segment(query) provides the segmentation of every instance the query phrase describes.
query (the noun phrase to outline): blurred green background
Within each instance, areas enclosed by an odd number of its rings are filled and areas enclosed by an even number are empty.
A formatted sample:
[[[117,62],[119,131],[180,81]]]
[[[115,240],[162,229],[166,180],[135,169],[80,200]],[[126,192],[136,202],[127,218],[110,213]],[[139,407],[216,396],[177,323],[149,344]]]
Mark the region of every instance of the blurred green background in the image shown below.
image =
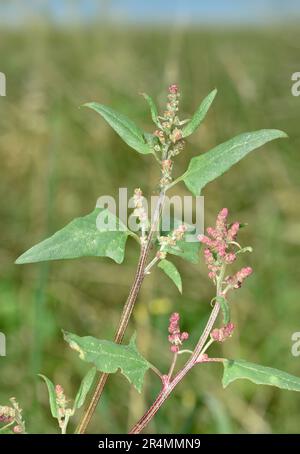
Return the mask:
[[[1,23],[0,68],[7,76],[7,96],[0,98],[1,219],[0,290],[0,330],[7,336],[7,356],[0,358],[0,402],[3,406],[14,395],[23,407],[28,430],[32,433],[57,433],[56,425],[50,414],[46,389],[35,374],[42,372],[63,386],[70,398],[74,396],[81,379],[88,368],[63,341],[60,328],[82,335],[112,338],[135,271],[138,254],[136,242],[128,240],[125,263],[118,265],[108,259],[85,259],[19,266],[13,265],[17,256],[76,217],[91,212],[98,196],[104,194],[118,195],[118,187],[127,187],[130,194],[137,186],[150,196],[155,190],[159,174],[155,161],[128,148],[95,112],[77,108],[87,101],[100,101],[129,116],[148,131],[154,131],[147,106],[138,93],[144,91],[152,95],[163,109],[168,84],[178,82],[182,95],[182,116],[189,116],[208,93],[216,86],[219,92],[204,124],[189,140],[184,153],[177,158],[175,174],[180,175],[186,168],[190,158],[241,132],[264,128],[278,128],[287,132],[290,139],[275,141],[249,156],[205,189],[205,225],[210,225],[220,208],[227,206],[233,218],[249,224],[241,234],[241,244],[254,246],[254,254],[241,258],[240,265],[252,265],[254,273],[241,290],[233,294],[233,320],[238,329],[231,341],[214,349],[217,355],[240,358],[279,368],[300,376],[300,359],[291,355],[291,334],[300,330],[299,277],[299,120],[300,99],[291,95],[291,74],[299,70],[299,26],[281,23],[237,26],[170,22],[155,27],[153,23],[133,24],[101,20],[58,23],[44,15],[19,23]],[[192,371],[157,415],[147,430],[160,433],[299,433],[300,395],[238,381],[224,391],[221,385],[221,365],[204,365]],[[173,258],[183,277],[184,294],[180,296],[173,284],[157,269],[145,280],[127,336],[137,329],[139,350],[164,371],[171,361],[167,339],[168,317],[173,310],[182,313],[182,328],[190,332],[192,346],[208,315],[213,289],[202,261],[198,266]],[[137,393],[119,373],[111,377],[89,431],[95,433],[124,433],[143,413],[159,391],[159,381],[149,372],[142,395]],[[181,183],[173,191],[181,195],[189,194]]]

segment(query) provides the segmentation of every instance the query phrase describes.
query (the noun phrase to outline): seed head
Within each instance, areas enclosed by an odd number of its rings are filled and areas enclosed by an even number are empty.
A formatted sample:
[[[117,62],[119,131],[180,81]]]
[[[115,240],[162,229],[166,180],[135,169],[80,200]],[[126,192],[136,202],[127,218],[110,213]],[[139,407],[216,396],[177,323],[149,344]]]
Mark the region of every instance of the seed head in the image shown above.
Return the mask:
[[[240,247],[236,242],[236,238],[240,227],[240,222],[235,222],[229,226],[227,225],[228,212],[228,208],[224,208],[218,213],[217,217],[215,227],[208,227],[206,231],[208,235],[199,235],[197,239],[206,246],[204,250],[204,259],[209,271],[208,277],[213,280],[216,285],[217,281],[217,277],[224,264],[230,265],[236,260],[238,251],[235,250],[235,246]],[[252,269],[248,267],[239,271],[236,275],[225,278],[225,282],[230,286],[227,290],[230,288],[239,288],[245,278],[251,274]]]
[[[210,335],[211,335],[211,338],[218,342],[224,342],[227,338],[231,337],[234,329],[234,324],[232,323],[228,323],[228,324],[219,329],[217,328],[212,331]]]
[[[177,313],[173,313],[170,318],[169,321],[169,325],[168,329],[169,333],[168,339],[171,344],[170,348],[171,352],[176,353],[180,350],[180,346],[181,346],[183,342],[189,338],[189,334],[186,332],[180,332],[179,322],[180,320],[180,315]]]
[[[178,86],[175,84],[173,84],[169,86],[169,93],[172,94],[177,94],[178,92]]]

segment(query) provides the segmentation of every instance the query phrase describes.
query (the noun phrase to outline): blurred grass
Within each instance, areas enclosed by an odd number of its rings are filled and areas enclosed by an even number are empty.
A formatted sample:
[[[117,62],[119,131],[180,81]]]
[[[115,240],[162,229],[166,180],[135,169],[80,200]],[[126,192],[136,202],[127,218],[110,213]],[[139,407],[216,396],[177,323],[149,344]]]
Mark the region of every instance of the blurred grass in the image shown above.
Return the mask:
[[[78,106],[93,100],[105,103],[131,117],[148,130],[152,130],[147,107],[138,92],[145,91],[157,98],[162,108],[168,84],[177,81],[181,87],[183,112],[190,115],[204,96],[215,87],[220,91],[205,123],[192,138],[175,166],[178,175],[185,170],[190,157],[244,131],[265,128],[279,128],[289,133],[289,140],[277,141],[249,157],[205,189],[206,226],[210,224],[219,209],[226,205],[234,218],[250,224],[242,233],[241,243],[254,245],[254,254],[242,260],[256,271],[241,291],[234,294],[233,318],[239,329],[232,341],[223,347],[223,354],[269,365],[300,375],[300,360],[290,354],[292,332],[300,331],[299,288],[299,134],[299,100],[290,94],[290,75],[298,70],[300,31],[290,28],[258,30],[204,30],[167,27],[163,30],[131,29],[109,26],[74,27],[63,30],[37,23],[19,30],[2,29],[0,45],[1,69],[7,76],[7,97],[0,99],[1,218],[2,222],[0,265],[0,330],[7,335],[7,356],[1,358],[0,399],[2,405],[14,394],[22,405],[30,432],[54,433],[57,427],[49,412],[45,385],[36,380],[36,373],[42,372],[63,385],[71,398],[87,368],[64,343],[60,332],[61,328],[83,335],[89,334],[104,338],[112,337],[134,273],[138,253],[135,242],[129,240],[124,264],[120,266],[108,260],[87,259],[16,267],[13,262],[19,254],[75,217],[91,211],[100,194],[117,195],[119,187],[127,186],[130,194],[136,186],[150,194],[157,182],[158,174],[155,162],[128,149],[97,115]],[[148,430],[162,433],[183,432],[264,432],[287,433],[300,431],[298,422],[300,397],[295,394],[242,382],[233,385],[224,392],[220,385],[221,369],[218,365],[206,365],[192,372],[158,414]],[[193,341],[206,319],[213,290],[203,265],[193,266],[176,259],[176,263],[183,276],[184,296],[180,297],[175,288],[158,269],[144,284],[130,329],[137,328],[140,349],[161,368],[166,369],[169,361],[166,333],[168,316],[172,310],[181,311],[184,330],[191,331]],[[124,432],[140,415],[159,389],[159,384],[150,373],[142,396],[138,396],[121,375],[111,377],[101,405],[90,428],[92,432]],[[186,194],[183,184],[175,189],[176,193]]]

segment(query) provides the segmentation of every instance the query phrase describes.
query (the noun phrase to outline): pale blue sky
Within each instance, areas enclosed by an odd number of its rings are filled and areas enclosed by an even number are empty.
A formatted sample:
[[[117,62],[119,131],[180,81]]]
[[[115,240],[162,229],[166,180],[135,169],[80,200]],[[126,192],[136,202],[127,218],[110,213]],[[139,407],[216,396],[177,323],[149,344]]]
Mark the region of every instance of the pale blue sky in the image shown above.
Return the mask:
[[[44,14],[57,22],[66,22],[74,20],[85,22],[91,20],[109,17],[114,20],[135,23],[189,22],[225,24],[254,23],[282,22],[291,19],[295,20],[300,19],[300,0],[0,0],[0,21],[8,23],[19,23]]]

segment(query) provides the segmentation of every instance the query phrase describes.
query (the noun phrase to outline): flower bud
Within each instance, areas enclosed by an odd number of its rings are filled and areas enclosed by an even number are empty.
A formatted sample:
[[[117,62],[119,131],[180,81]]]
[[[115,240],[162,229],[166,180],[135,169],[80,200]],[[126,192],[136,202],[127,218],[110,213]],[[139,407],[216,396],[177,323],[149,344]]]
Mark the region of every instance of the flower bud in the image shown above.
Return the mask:
[[[174,143],[175,143],[180,140],[181,140],[182,136],[182,133],[180,129],[176,128],[174,128],[174,129],[170,135],[170,140]]]
[[[186,332],[182,332],[181,334],[179,324],[180,317],[178,313],[173,313],[170,318],[169,321],[169,325],[168,330],[170,334],[169,333],[168,339],[171,344],[170,348],[171,352],[176,353],[178,352],[183,342],[189,338],[189,334]]]
[[[227,240],[230,241],[234,241],[236,238],[240,227],[240,223],[238,222],[234,222],[230,228],[229,228],[227,236]]]
[[[167,253],[163,251],[159,251],[156,253],[156,257],[160,260],[162,260],[166,258]]]
[[[178,86],[175,84],[173,84],[169,86],[169,93],[173,94],[177,94],[178,92]]]
[[[212,339],[218,342],[223,342],[232,335],[234,328],[234,324],[232,323],[228,323],[228,324],[219,329],[217,328],[212,331],[210,335]]]
[[[18,425],[17,425],[13,427],[13,432],[17,434],[19,434],[23,433],[23,429],[22,426]]]
[[[167,171],[171,170],[173,163],[173,161],[169,159],[165,160],[163,160],[162,163],[162,169],[165,170],[169,170]]]

